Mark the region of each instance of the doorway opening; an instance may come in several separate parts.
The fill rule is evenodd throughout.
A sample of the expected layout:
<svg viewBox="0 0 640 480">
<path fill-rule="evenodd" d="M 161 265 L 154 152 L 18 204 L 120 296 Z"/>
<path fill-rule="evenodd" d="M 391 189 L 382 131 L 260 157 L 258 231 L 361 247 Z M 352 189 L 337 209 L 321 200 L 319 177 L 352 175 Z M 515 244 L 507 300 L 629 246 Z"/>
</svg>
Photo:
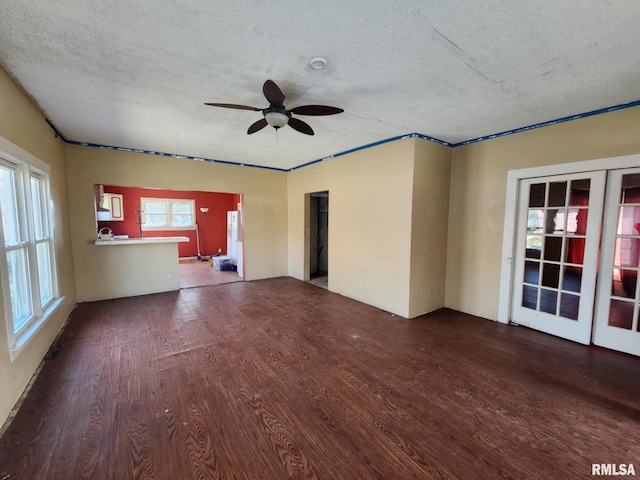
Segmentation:
<svg viewBox="0 0 640 480">
<path fill-rule="evenodd" d="M 188 241 L 179 242 L 177 256 L 180 279 L 180 288 L 190 288 L 242 281 L 244 277 L 244 228 L 242 212 L 243 195 L 239 193 L 161 189 L 157 188 L 94 184 L 94 204 L 97 235 L 107 235 L 115 240 L 162 237 L 186 237 Z"/>
<path fill-rule="evenodd" d="M 328 288 L 329 265 L 328 260 L 329 238 L 329 191 L 322 191 L 309 194 L 309 208 L 308 212 L 309 226 L 309 266 L 308 270 L 309 274 L 308 281 L 323 288 Z"/>
</svg>

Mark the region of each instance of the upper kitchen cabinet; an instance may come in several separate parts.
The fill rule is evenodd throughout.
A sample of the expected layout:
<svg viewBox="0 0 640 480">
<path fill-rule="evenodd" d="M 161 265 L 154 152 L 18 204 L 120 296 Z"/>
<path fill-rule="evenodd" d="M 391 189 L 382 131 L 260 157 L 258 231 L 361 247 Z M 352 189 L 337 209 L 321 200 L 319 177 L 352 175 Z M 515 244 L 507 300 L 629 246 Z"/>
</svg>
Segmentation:
<svg viewBox="0 0 640 480">
<path fill-rule="evenodd" d="M 124 221 L 123 204 L 123 195 L 114 193 L 105 193 L 101 185 L 97 185 L 95 189 L 96 197 L 96 205 L 97 221 Z"/>
</svg>

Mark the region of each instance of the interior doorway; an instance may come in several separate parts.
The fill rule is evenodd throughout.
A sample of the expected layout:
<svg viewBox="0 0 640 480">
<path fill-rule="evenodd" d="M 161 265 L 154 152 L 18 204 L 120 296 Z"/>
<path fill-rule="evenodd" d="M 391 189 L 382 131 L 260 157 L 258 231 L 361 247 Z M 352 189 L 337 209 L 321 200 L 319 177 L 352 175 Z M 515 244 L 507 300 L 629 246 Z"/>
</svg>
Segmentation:
<svg viewBox="0 0 640 480">
<path fill-rule="evenodd" d="M 309 210 L 308 214 L 309 224 L 309 281 L 324 288 L 328 288 L 329 263 L 328 261 L 329 239 L 329 191 L 315 192 L 309 195 Z"/>
</svg>

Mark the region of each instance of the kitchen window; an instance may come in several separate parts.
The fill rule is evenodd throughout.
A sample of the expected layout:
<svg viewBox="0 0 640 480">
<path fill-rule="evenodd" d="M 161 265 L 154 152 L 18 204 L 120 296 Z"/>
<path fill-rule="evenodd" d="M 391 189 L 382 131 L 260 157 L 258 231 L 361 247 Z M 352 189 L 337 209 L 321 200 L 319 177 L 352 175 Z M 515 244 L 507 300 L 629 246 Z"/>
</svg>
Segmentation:
<svg viewBox="0 0 640 480">
<path fill-rule="evenodd" d="M 157 230 L 187 230 L 195 228 L 195 200 L 191 199 L 178 199 L 146 198 L 141 198 L 142 221 L 143 223 L 142 228 L 144 231 Z"/>
</svg>

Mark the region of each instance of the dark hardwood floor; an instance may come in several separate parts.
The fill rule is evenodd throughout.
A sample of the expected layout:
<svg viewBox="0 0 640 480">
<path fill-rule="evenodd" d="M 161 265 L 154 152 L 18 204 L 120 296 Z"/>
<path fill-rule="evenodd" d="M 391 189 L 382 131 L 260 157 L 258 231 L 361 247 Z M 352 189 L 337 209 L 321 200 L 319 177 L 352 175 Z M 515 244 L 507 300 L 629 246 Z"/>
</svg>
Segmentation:
<svg viewBox="0 0 640 480">
<path fill-rule="evenodd" d="M 640 359 L 593 347 L 587 347 L 523 328 L 503 325 L 447 310 L 408 321 L 289 277 L 190 289 L 161 294 L 78 305 L 17 415 L 0 440 L 0 479 L 346 479 L 591 479 L 591 463 L 634 463 L 640 473 Z"/>
</svg>

